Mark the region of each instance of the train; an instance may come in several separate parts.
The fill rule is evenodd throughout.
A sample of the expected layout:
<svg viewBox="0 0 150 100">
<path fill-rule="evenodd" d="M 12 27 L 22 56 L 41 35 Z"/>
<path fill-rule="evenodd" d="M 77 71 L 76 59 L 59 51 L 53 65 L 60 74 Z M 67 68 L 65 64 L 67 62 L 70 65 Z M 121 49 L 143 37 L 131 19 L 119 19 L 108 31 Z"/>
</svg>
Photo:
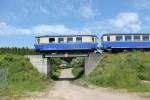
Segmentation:
<svg viewBox="0 0 150 100">
<path fill-rule="evenodd" d="M 35 37 L 36 39 L 34 40 L 36 40 L 34 45 L 36 50 L 36 51 L 48 53 L 51 52 L 55 53 L 62 52 L 60 53 L 65 52 L 81 52 L 83 53 L 88 52 L 92 52 L 96 50 L 97 48 L 98 43 L 97 40 L 98 39 L 96 35 L 47 35 L 45 36 L 39 36 Z"/>
<path fill-rule="evenodd" d="M 141 49 L 150 49 L 150 34 L 148 33 L 127 33 L 129 34 L 123 33 L 119 33 L 117 34 L 111 33 L 107 34 L 103 34 L 101 37 L 101 46 L 103 50 L 126 50 Z"/>
<path fill-rule="evenodd" d="M 150 33 L 104 33 L 106 34 L 102 34 L 100 38 L 96 35 L 51 35 L 39 36 L 35 37 L 35 39 L 36 41 L 34 45 L 36 50 L 42 52 L 48 52 L 46 53 L 53 52 L 81 52 L 85 53 L 90 52 L 97 52 L 101 53 L 101 51 L 113 51 L 124 50 L 141 49 L 150 49 Z"/>
</svg>

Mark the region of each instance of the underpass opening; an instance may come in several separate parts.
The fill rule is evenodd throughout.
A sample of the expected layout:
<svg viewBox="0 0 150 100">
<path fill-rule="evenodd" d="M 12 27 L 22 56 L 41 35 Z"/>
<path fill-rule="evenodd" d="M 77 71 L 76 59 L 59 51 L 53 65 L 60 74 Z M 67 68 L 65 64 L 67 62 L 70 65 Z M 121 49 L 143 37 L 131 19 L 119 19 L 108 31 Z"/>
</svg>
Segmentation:
<svg viewBox="0 0 150 100">
<path fill-rule="evenodd" d="M 51 71 L 49 75 L 53 80 L 57 81 L 61 81 L 68 80 L 70 81 L 78 79 L 84 74 L 85 57 L 89 55 L 67 55 L 67 56 L 64 54 L 60 55 L 56 55 L 52 54 L 53 55 L 44 55 L 44 57 L 48 58 L 48 59 L 51 63 Z"/>
</svg>

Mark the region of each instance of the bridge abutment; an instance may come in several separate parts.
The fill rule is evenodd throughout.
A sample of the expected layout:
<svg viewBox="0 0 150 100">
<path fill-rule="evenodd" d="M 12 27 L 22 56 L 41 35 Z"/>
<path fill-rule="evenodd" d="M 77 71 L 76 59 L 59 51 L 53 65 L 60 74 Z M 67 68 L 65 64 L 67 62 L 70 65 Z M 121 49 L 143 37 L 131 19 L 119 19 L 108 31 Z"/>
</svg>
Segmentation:
<svg viewBox="0 0 150 100">
<path fill-rule="evenodd" d="M 47 76 L 48 76 L 51 70 L 51 65 L 50 60 L 47 59 L 49 58 L 43 58 L 43 56 L 41 55 L 29 55 L 27 56 L 30 61 L 31 64 L 41 73 Z"/>
<path fill-rule="evenodd" d="M 97 66 L 101 59 L 101 55 L 99 54 L 89 54 L 89 56 L 85 58 L 85 68 L 84 66 L 85 75 L 87 75 L 94 70 L 95 67 Z"/>
</svg>

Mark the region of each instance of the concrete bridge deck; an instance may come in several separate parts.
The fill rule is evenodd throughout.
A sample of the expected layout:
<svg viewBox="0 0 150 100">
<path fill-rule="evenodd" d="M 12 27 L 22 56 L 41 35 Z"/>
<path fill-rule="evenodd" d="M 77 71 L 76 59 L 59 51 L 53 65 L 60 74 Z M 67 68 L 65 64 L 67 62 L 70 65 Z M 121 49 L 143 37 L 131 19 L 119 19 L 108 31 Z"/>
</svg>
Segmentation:
<svg viewBox="0 0 150 100">
<path fill-rule="evenodd" d="M 46 54 L 48 55 L 43 55 L 44 58 L 59 58 L 72 57 L 88 57 L 90 55 L 88 54 Z"/>
</svg>

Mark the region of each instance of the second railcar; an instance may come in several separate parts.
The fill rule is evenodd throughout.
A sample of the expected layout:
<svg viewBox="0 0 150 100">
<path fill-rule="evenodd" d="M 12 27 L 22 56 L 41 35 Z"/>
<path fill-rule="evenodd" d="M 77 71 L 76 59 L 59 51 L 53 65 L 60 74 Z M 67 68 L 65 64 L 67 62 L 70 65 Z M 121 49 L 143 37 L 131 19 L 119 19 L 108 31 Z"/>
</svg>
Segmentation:
<svg viewBox="0 0 150 100">
<path fill-rule="evenodd" d="M 140 35 L 140 33 L 134 34 L 133 33 L 131 34 L 127 33 L 129 34 L 121 34 L 117 33 L 119 34 L 103 34 L 101 38 L 102 42 L 101 43 L 102 47 L 104 50 L 111 49 L 119 49 L 117 50 L 122 49 L 150 49 L 150 34 L 145 34 L 141 33 Z"/>
</svg>

